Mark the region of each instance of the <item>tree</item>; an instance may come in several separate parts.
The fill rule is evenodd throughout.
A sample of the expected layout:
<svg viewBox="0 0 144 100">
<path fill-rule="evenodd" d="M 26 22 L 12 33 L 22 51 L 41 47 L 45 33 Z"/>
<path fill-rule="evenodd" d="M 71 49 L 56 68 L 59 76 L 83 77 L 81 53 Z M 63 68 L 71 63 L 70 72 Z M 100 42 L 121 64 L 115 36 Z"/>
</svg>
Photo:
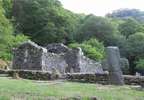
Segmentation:
<svg viewBox="0 0 144 100">
<path fill-rule="evenodd" d="M 144 75 L 144 59 L 142 58 L 138 59 L 135 63 L 136 63 L 136 71 L 140 73 L 142 75 Z"/>
<path fill-rule="evenodd" d="M 109 41 L 109 45 L 111 46 L 115 46 L 119 47 L 121 55 L 121 56 L 125 57 L 126 51 L 125 50 L 127 41 L 125 37 L 126 36 L 124 36 L 120 34 L 115 34 Z"/>
<path fill-rule="evenodd" d="M 27 39 L 28 38 L 23 35 L 19 35 L 15 36 L 12 34 L 14 34 L 14 30 L 11 23 L 10 22 L 5 16 L 5 12 L 2 6 L 2 1 L 0 1 L 0 58 L 4 60 L 11 60 L 12 54 L 12 48 L 16 46 L 23 41 Z"/>
<path fill-rule="evenodd" d="M 116 29 L 108 19 L 100 17 L 97 17 L 93 15 L 89 15 L 85 17 L 84 21 L 81 25 L 81 27 L 80 27 L 78 32 L 77 33 L 77 39 L 78 41 L 82 41 L 87 40 L 91 38 L 96 38 L 100 41 L 103 41 L 105 45 L 109 45 L 109 41 L 112 36 L 113 38 L 113 36 L 117 31 Z"/>
<path fill-rule="evenodd" d="M 134 34 L 128 37 L 130 38 L 127 39 L 126 48 L 125 46 L 126 54 L 125 56 L 129 59 L 130 65 L 130 70 L 131 74 L 134 74 L 135 72 L 135 68 L 136 64 L 135 63 L 139 58 L 143 58 L 144 56 L 144 33 L 136 33 Z"/>
<path fill-rule="evenodd" d="M 13 10 L 13 14 L 16 20 L 17 25 L 18 27 L 16 28 L 26 35 L 30 37 L 31 39 L 39 44 L 43 45 L 47 45 L 48 43 L 55 42 L 60 42 L 67 43 L 69 40 L 73 35 L 76 27 L 77 19 L 77 15 L 76 15 L 69 11 L 64 9 L 61 4 L 58 0 L 14 0 Z"/>
<path fill-rule="evenodd" d="M 125 36 L 126 36 L 127 39 L 130 35 L 131 35 L 139 31 L 140 31 L 141 26 L 140 25 L 137 21 L 131 18 L 127 18 L 129 19 L 126 19 L 124 23 L 120 24 L 118 28 L 121 34 Z"/>
<path fill-rule="evenodd" d="M 9 19 L 13 18 L 12 17 L 12 3 L 13 5 L 12 1 L 14 0 L 2 0 L 2 8 L 3 6 L 5 16 Z"/>
</svg>

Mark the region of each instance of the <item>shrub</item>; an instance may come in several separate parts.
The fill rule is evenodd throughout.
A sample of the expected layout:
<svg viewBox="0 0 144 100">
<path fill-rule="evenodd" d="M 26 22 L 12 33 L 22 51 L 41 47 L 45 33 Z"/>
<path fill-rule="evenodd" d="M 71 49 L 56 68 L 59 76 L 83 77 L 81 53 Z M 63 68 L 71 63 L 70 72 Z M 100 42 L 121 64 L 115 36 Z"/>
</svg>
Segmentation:
<svg viewBox="0 0 144 100">
<path fill-rule="evenodd" d="M 103 43 L 102 43 L 97 40 L 92 38 L 93 39 L 91 39 L 87 41 L 83 41 L 85 42 L 78 44 L 80 43 L 75 43 L 69 44 L 69 47 L 72 48 L 81 47 L 85 55 L 90 58 L 94 60 L 100 60 L 104 58 L 105 53 L 104 52 L 104 48 Z"/>
<path fill-rule="evenodd" d="M 139 59 L 136 63 L 136 69 L 139 70 L 144 70 L 144 59 Z"/>
</svg>

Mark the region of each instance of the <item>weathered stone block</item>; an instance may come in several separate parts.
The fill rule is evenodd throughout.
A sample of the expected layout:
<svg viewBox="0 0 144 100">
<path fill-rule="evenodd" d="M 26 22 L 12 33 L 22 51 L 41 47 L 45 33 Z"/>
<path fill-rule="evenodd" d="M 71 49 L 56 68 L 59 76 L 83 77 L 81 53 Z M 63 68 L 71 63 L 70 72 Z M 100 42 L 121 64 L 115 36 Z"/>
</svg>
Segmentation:
<svg viewBox="0 0 144 100">
<path fill-rule="evenodd" d="M 116 47 L 108 47 L 106 48 L 107 58 L 109 69 L 110 80 L 112 84 L 119 85 L 123 85 L 124 83 L 124 81 L 122 75 L 121 67 L 120 60 L 120 56 L 119 49 Z"/>
</svg>

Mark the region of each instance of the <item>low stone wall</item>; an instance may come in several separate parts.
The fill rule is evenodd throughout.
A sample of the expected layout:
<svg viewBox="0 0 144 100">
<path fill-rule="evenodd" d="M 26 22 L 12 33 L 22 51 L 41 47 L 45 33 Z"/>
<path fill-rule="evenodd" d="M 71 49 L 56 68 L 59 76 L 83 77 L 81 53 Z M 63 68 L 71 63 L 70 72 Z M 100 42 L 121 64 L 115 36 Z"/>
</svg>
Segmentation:
<svg viewBox="0 0 144 100">
<path fill-rule="evenodd" d="M 50 80 L 62 78 L 59 74 L 55 73 L 46 72 L 40 71 L 30 71 L 26 70 L 24 71 L 18 70 L 20 71 L 16 70 L 0 70 L 0 74 L 7 74 L 11 77 L 13 77 L 16 73 L 18 76 L 18 77 L 26 79 L 37 80 Z M 110 80 L 109 75 L 108 73 L 100 74 L 83 73 L 82 73 L 76 73 L 72 74 L 66 74 L 62 76 L 66 76 L 65 77 L 63 77 L 63 78 L 69 81 L 81 82 L 94 83 L 102 84 L 107 85 L 111 83 Z M 135 76 L 127 75 L 123 75 L 125 84 L 130 85 L 142 85 L 140 86 L 144 87 L 144 76 Z"/>
<path fill-rule="evenodd" d="M 71 81 L 84 82 L 97 83 L 107 85 L 111 83 L 110 81 L 109 74 L 105 73 L 106 74 L 67 74 L 66 76 L 67 80 Z M 124 80 L 125 84 L 130 85 L 139 85 L 144 86 L 144 76 L 135 76 L 127 75 L 123 75 Z"/>
<path fill-rule="evenodd" d="M 135 76 L 127 75 L 123 75 L 125 83 L 125 84 L 132 85 L 142 85 L 140 86 L 144 87 L 144 76 Z"/>
<path fill-rule="evenodd" d="M 49 80 L 58 79 L 59 77 L 59 75 L 58 74 L 54 74 L 49 72 L 35 71 L 30 71 L 26 70 L 24 71 L 18 70 L 20 71 L 16 70 L 0 70 L 0 74 L 8 74 L 8 76 L 13 77 L 17 77 L 26 79 L 37 80 Z M 19 76 L 14 76 L 17 75 Z"/>
<path fill-rule="evenodd" d="M 2 70 L 1 68 L 0 73 L 1 74 L 8 74 L 9 71 L 5 70 Z"/>
<path fill-rule="evenodd" d="M 66 74 L 66 79 L 70 81 L 84 82 L 95 83 L 104 84 L 106 84 L 104 85 L 109 84 L 109 75 L 107 74 L 90 74 L 86 73 L 88 74 L 83 73 L 85 74 L 79 73 L 81 74 L 74 73 L 76 74 Z"/>
</svg>

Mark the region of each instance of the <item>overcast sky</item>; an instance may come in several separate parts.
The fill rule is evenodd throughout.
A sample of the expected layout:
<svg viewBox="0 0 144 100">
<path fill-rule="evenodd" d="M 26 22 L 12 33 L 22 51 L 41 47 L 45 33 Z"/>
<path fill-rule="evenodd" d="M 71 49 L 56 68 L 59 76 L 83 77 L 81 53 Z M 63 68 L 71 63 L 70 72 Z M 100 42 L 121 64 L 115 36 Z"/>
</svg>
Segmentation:
<svg viewBox="0 0 144 100">
<path fill-rule="evenodd" d="M 122 8 L 134 8 L 139 9 L 143 11 L 144 11 L 144 0 L 60 0 L 62 3 L 64 7 L 65 8 L 77 13 L 81 13 L 90 14 L 90 13 L 94 14 L 98 16 L 103 16 L 107 13 L 112 12 L 114 10 Z"/>
</svg>

